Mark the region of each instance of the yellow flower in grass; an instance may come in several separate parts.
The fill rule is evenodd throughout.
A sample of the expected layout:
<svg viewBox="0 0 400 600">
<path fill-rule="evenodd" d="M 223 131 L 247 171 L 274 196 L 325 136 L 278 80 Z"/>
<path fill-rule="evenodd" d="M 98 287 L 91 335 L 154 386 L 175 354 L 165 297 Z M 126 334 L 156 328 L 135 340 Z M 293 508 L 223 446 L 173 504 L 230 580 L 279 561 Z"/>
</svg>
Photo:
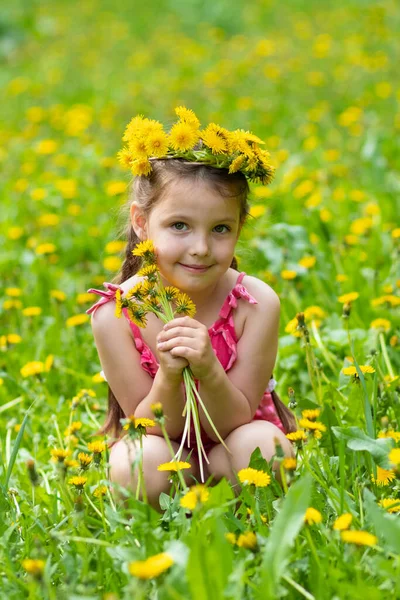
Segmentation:
<svg viewBox="0 0 400 600">
<path fill-rule="evenodd" d="M 143 258 L 146 264 L 152 265 L 156 263 L 156 253 L 153 241 L 151 240 L 146 240 L 141 242 L 132 250 L 132 254 L 139 257 Z"/>
<path fill-rule="evenodd" d="M 45 566 L 45 561 L 40 559 L 24 559 L 21 563 L 26 572 L 38 579 L 40 579 L 43 574 Z"/>
<path fill-rule="evenodd" d="M 37 316 L 41 314 L 43 312 L 42 311 L 41 307 L 31 306 L 32 307 L 27 307 L 22 310 L 22 314 L 25 316 Z"/>
<path fill-rule="evenodd" d="M 59 301 L 63 301 L 66 300 L 67 295 L 64 291 L 54 289 L 50 291 L 50 297 L 53 298 L 54 298 Z"/>
<path fill-rule="evenodd" d="M 132 428 L 142 434 L 146 435 L 146 428 L 150 428 L 155 426 L 155 421 L 151 419 L 147 418 L 137 418 L 133 415 L 127 417 L 128 422 L 122 427 L 126 430 L 128 430 Z"/>
<path fill-rule="evenodd" d="M 100 454 L 105 451 L 106 447 L 106 443 L 103 441 L 92 441 L 94 442 L 89 442 L 87 445 L 89 451 L 96 455 L 96 454 Z"/>
<path fill-rule="evenodd" d="M 100 485 L 93 491 L 93 495 L 96 497 L 100 497 L 104 496 L 107 492 L 107 487 L 104 485 Z"/>
<path fill-rule="evenodd" d="M 173 125 L 170 131 L 168 139 L 169 144 L 174 150 L 179 151 L 185 151 L 191 149 L 195 146 L 199 139 L 199 130 L 192 125 L 188 123 L 183 121 L 179 121 Z"/>
<path fill-rule="evenodd" d="M 378 504 L 390 513 L 400 512 L 400 499 L 390 498 L 386 498 L 381 500 L 380 500 Z"/>
<path fill-rule="evenodd" d="M 354 376 L 358 379 L 358 374 L 357 370 L 355 366 L 350 366 L 342 369 L 342 373 L 347 376 Z M 375 369 L 372 366 L 368 365 L 359 365 L 359 367 L 362 373 L 365 374 L 375 373 Z"/>
<path fill-rule="evenodd" d="M 320 414 L 321 410 L 319 409 L 307 409 L 302 411 L 302 417 L 306 419 L 312 420 L 312 421 L 318 418 Z"/>
<path fill-rule="evenodd" d="M 103 376 L 102 371 L 98 373 L 97 373 L 92 376 L 92 381 L 95 383 L 101 383 L 106 381 L 105 377 Z"/>
<path fill-rule="evenodd" d="M 375 546 L 378 540 L 377 537 L 365 531 L 347 530 L 349 531 L 341 531 L 341 537 L 342 541 L 346 543 L 350 543 L 361 546 Z"/>
<path fill-rule="evenodd" d="M 303 267 L 307 269 L 312 268 L 316 263 L 316 257 L 314 256 L 306 256 L 301 259 L 300 259 L 298 264 Z"/>
<path fill-rule="evenodd" d="M 313 431 L 314 437 L 318 439 L 321 438 L 322 433 L 326 431 L 326 427 L 323 423 L 316 421 L 310 421 L 312 420 L 305 418 L 303 418 L 299 420 L 299 424 L 302 428 L 310 430 L 308 431 Z"/>
<path fill-rule="evenodd" d="M 225 537 L 230 544 L 234 545 L 236 544 L 236 540 L 237 538 L 235 534 L 231 532 L 227 532 L 226 534 L 225 532 Z"/>
<path fill-rule="evenodd" d="M 39 244 L 35 249 L 35 253 L 38 255 L 50 254 L 55 252 L 58 248 L 52 243 L 42 243 L 44 244 Z"/>
<path fill-rule="evenodd" d="M 54 448 L 56 449 L 51 449 L 51 453 L 53 462 L 63 463 L 67 457 L 71 454 L 71 451 L 62 449 Z"/>
<path fill-rule="evenodd" d="M 47 372 L 50 370 L 53 360 L 53 356 L 49 355 L 44 362 L 40 361 L 32 361 L 24 365 L 20 370 L 22 377 L 26 377 L 34 375 L 39 375 Z"/>
<path fill-rule="evenodd" d="M 288 439 L 293 442 L 302 442 L 307 441 L 307 436 L 305 431 L 301 429 L 287 434 L 286 435 L 287 439 Z"/>
<path fill-rule="evenodd" d="M 180 292 L 175 299 L 175 313 L 182 315 L 186 315 L 193 318 L 196 313 L 196 307 L 195 305 L 187 294 Z"/>
<path fill-rule="evenodd" d="M 6 295 L 10 296 L 11 297 L 19 297 L 22 295 L 22 291 L 20 288 L 14 287 L 8 287 L 10 288 L 6 288 L 5 291 Z"/>
<path fill-rule="evenodd" d="M 143 561 L 134 561 L 130 563 L 128 567 L 130 574 L 140 579 L 152 579 L 157 577 L 169 569 L 174 564 L 174 560 L 170 554 L 164 552 L 153 556 Z"/>
<path fill-rule="evenodd" d="M 396 467 L 400 467 L 400 448 L 393 448 L 389 453 L 388 457 L 390 462 Z"/>
<path fill-rule="evenodd" d="M 304 518 L 304 521 L 309 525 L 317 524 L 321 522 L 322 522 L 322 514 L 316 509 L 312 507 L 309 507 L 306 511 Z"/>
<path fill-rule="evenodd" d="M 371 475 L 371 481 L 379 486 L 385 486 L 392 482 L 396 477 L 396 476 L 393 470 L 389 470 L 383 469 L 378 466 L 377 469 L 377 474 L 376 479 L 372 473 Z"/>
<path fill-rule="evenodd" d="M 271 476 L 263 471 L 248 467 L 250 468 L 241 469 L 238 473 L 238 477 L 241 483 L 245 485 L 254 485 L 257 487 L 266 487 L 270 484 L 271 480 Z"/>
<path fill-rule="evenodd" d="M 158 465 L 157 470 L 160 471 L 172 471 L 176 472 L 180 470 L 187 469 L 191 468 L 191 467 L 190 463 L 182 461 L 170 461 L 172 462 L 164 463 Z"/>
<path fill-rule="evenodd" d="M 286 470 L 295 470 L 297 465 L 297 461 L 296 458 L 292 457 L 287 457 L 283 459 L 282 464 L 283 468 Z"/>
<path fill-rule="evenodd" d="M 68 480 L 68 484 L 75 487 L 78 490 L 83 490 L 84 487 L 87 482 L 87 477 L 83 476 L 73 476 Z"/>
<path fill-rule="evenodd" d="M 82 427 L 82 422 L 80 421 L 74 421 L 65 429 L 64 434 L 64 436 L 67 436 L 72 434 L 76 431 L 80 430 Z"/>
<path fill-rule="evenodd" d="M 78 454 L 78 458 L 81 468 L 83 469 L 87 469 L 93 461 L 93 457 L 87 453 L 81 452 Z"/>
<path fill-rule="evenodd" d="M 379 318 L 374 320 L 370 323 L 370 328 L 375 329 L 382 329 L 386 332 L 390 330 L 391 326 L 391 322 L 388 320 L 383 318 Z"/>
<path fill-rule="evenodd" d="M 195 510 L 195 508 L 204 504 L 208 501 L 209 497 L 209 492 L 206 486 L 202 484 L 199 484 L 192 486 L 180 500 L 180 506 L 187 509 L 191 511 Z"/>
<path fill-rule="evenodd" d="M 280 274 L 281 274 L 282 279 L 287 280 L 292 280 L 297 277 L 297 272 L 293 270 L 282 270 Z"/>
<path fill-rule="evenodd" d="M 113 271 L 117 271 L 120 267 L 122 263 L 121 258 L 118 256 L 107 256 L 103 261 L 103 266 L 106 270 Z"/>
<path fill-rule="evenodd" d="M 378 434 L 378 438 L 387 438 L 389 437 L 395 440 L 396 444 L 398 442 L 400 442 L 400 432 L 395 431 L 391 429 L 386 430 L 388 431 L 380 431 Z"/>
<path fill-rule="evenodd" d="M 347 530 L 350 526 L 353 518 L 351 514 L 349 513 L 345 513 L 341 515 L 335 520 L 335 521 L 333 525 L 333 529 L 339 531 Z"/>
<path fill-rule="evenodd" d="M 386 304 L 390 307 L 395 307 L 400 305 L 400 297 L 394 295 L 388 294 L 372 300 L 370 304 L 374 307 L 379 306 Z"/>
<path fill-rule="evenodd" d="M 248 549 L 252 549 L 256 548 L 257 544 L 257 537 L 255 533 L 251 531 L 248 531 L 238 536 L 236 543 L 237 546 L 240 547 Z"/>
<path fill-rule="evenodd" d="M 355 292 L 352 292 L 345 294 L 338 297 L 338 301 L 344 304 L 353 302 L 354 301 L 359 298 L 359 293 Z"/>
<path fill-rule="evenodd" d="M 73 327 L 81 325 L 89 321 L 90 318 L 88 314 L 84 313 L 82 314 L 78 314 L 68 318 L 66 321 L 66 326 L 69 327 Z"/>
<path fill-rule="evenodd" d="M 80 466 L 78 461 L 74 459 L 65 459 L 64 464 L 65 467 L 68 468 L 77 468 Z"/>
<path fill-rule="evenodd" d="M 123 181 L 109 181 L 105 186 L 105 193 L 109 196 L 113 197 L 118 195 L 126 193 L 127 183 Z"/>
</svg>

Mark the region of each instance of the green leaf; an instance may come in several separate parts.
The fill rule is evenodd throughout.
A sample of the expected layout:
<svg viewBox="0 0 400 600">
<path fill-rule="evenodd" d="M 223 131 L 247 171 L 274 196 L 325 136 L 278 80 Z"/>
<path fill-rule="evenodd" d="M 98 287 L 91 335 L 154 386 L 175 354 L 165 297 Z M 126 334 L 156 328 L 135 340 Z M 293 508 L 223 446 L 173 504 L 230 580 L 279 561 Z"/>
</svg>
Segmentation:
<svg viewBox="0 0 400 600">
<path fill-rule="evenodd" d="M 357 427 L 332 427 L 332 431 L 337 438 L 345 440 L 347 447 L 348 448 L 354 451 L 366 451 L 373 457 L 375 461 L 381 468 L 388 469 L 391 467 L 388 459 L 388 455 L 393 446 L 394 443 L 391 438 L 384 438 L 374 439 L 365 434 L 362 430 Z"/>
<path fill-rule="evenodd" d="M 263 551 L 263 559 L 260 567 L 261 577 L 260 583 L 254 596 L 256 600 L 276 599 L 278 584 L 290 559 L 290 550 L 304 522 L 304 516 L 310 502 L 312 487 L 312 477 L 307 475 L 296 482 L 290 489 L 282 504 L 281 510 L 273 522 L 268 539 Z"/>
<path fill-rule="evenodd" d="M 9 481 L 16 458 L 22 439 L 25 427 L 28 419 L 29 413 L 31 409 L 35 402 L 33 402 L 27 411 L 23 420 L 15 442 L 10 458 L 5 478 L 3 485 L 7 489 Z"/>
<path fill-rule="evenodd" d="M 379 507 L 376 503 L 376 499 L 372 493 L 366 488 L 364 490 L 364 500 L 366 508 L 366 514 L 369 520 L 373 523 L 380 545 L 389 547 L 390 549 L 400 555 L 400 521 L 397 514 L 389 514 Z M 382 537 L 385 541 L 385 545 L 382 542 Z"/>
</svg>

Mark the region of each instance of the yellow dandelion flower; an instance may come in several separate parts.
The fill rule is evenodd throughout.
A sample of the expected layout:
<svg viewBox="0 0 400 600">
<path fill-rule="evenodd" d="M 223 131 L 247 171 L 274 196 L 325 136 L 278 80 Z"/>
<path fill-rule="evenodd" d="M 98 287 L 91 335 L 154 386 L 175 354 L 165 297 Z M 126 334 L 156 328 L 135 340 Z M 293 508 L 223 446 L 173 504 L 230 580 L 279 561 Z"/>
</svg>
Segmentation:
<svg viewBox="0 0 400 600">
<path fill-rule="evenodd" d="M 192 149 L 199 140 L 199 131 L 185 121 L 180 121 L 173 125 L 169 134 L 169 144 L 174 150 L 183 152 L 187 150 Z"/>
<path fill-rule="evenodd" d="M 41 314 L 42 313 L 42 309 L 41 307 L 31 306 L 32 307 L 27 307 L 22 310 L 22 314 L 25 316 L 37 316 Z"/>
<path fill-rule="evenodd" d="M 357 292 L 352 292 L 345 294 L 338 297 L 338 301 L 344 304 L 353 302 L 354 301 L 359 298 L 359 293 Z"/>
<path fill-rule="evenodd" d="M 358 374 L 357 370 L 355 366 L 350 366 L 342 369 L 342 373 L 347 376 L 354 376 L 358 379 Z M 368 365 L 359 365 L 359 367 L 362 373 L 365 374 L 375 373 L 375 369 L 372 366 Z"/>
<path fill-rule="evenodd" d="M 400 512 L 400 499 L 390 498 L 386 498 L 381 500 L 380 500 L 378 504 L 390 513 Z"/>
<path fill-rule="evenodd" d="M 73 476 L 75 477 L 71 477 L 68 481 L 68 484 L 74 486 L 77 490 L 82 490 L 85 485 L 87 482 L 87 477 L 83 476 Z"/>
<path fill-rule="evenodd" d="M 371 481 L 379 486 L 385 486 L 392 482 L 396 477 L 395 473 L 393 470 L 389 470 L 383 469 L 378 466 L 377 469 L 377 474 L 376 479 L 372 473 L 371 475 Z"/>
<path fill-rule="evenodd" d="M 196 313 L 196 307 L 195 305 L 187 294 L 180 292 L 175 299 L 175 312 L 178 314 L 186 315 L 193 318 Z"/>
<path fill-rule="evenodd" d="M 298 264 L 303 267 L 307 269 L 309 269 L 316 265 L 316 257 L 314 256 L 306 256 L 299 260 Z"/>
<path fill-rule="evenodd" d="M 392 464 L 397 467 L 399 467 L 400 465 L 400 448 L 393 448 L 389 453 L 388 457 L 391 464 Z"/>
<path fill-rule="evenodd" d="M 305 523 L 309 525 L 317 524 L 321 522 L 322 522 L 322 514 L 316 509 L 312 507 L 308 507 L 306 511 L 304 518 Z"/>
<path fill-rule="evenodd" d="M 143 307 L 139 305 L 135 305 L 131 304 L 131 305 L 127 307 L 127 312 L 129 317 L 131 321 L 140 327 L 146 327 L 147 323 L 146 315 L 146 311 Z"/>
<path fill-rule="evenodd" d="M 250 468 L 241 469 L 238 473 L 238 477 L 241 483 L 245 485 L 254 485 L 257 487 L 266 487 L 270 484 L 271 480 L 270 475 L 262 471 L 248 467 Z"/>
<path fill-rule="evenodd" d="M 91 302 L 95 299 L 95 294 L 85 292 L 77 295 L 76 300 L 77 304 L 83 304 Z"/>
<path fill-rule="evenodd" d="M 297 277 L 297 272 L 293 270 L 282 270 L 280 274 L 283 280 L 292 280 Z"/>
<path fill-rule="evenodd" d="M 105 377 L 102 371 L 97 373 L 92 376 L 92 381 L 95 383 L 101 383 L 106 381 Z"/>
<path fill-rule="evenodd" d="M 248 531 L 238 536 L 236 543 L 237 546 L 240 547 L 248 549 L 252 549 L 256 548 L 257 544 L 257 537 L 255 533 L 250 531 Z"/>
<path fill-rule="evenodd" d="M 88 450 L 94 454 L 99 454 L 105 451 L 106 447 L 106 443 L 103 441 L 93 441 L 95 442 L 90 442 L 87 444 Z"/>
<path fill-rule="evenodd" d="M 157 577 L 169 569 L 174 563 L 172 556 L 164 552 L 153 556 L 143 561 L 134 561 L 129 564 L 128 568 L 131 575 L 143 580 L 152 579 Z"/>
<path fill-rule="evenodd" d="M 164 463 L 158 465 L 157 470 L 160 471 L 174 471 L 176 472 L 183 469 L 187 469 L 191 468 L 191 467 L 190 463 L 182 461 L 170 461 L 172 462 Z"/>
<path fill-rule="evenodd" d="M 45 561 L 38 559 L 24 559 L 21 564 L 25 571 L 36 578 L 40 579 L 43 574 L 45 566 Z"/>
<path fill-rule="evenodd" d="M 325 317 L 326 313 L 321 307 L 314 305 L 313 306 L 307 307 L 303 312 L 306 321 L 316 319 L 321 319 Z"/>
<path fill-rule="evenodd" d="M 88 468 L 91 463 L 92 463 L 93 459 L 93 457 L 87 453 L 81 452 L 78 454 L 78 458 L 81 468 L 84 469 Z"/>
<path fill-rule="evenodd" d="M 67 457 L 71 454 L 71 451 L 57 448 L 53 449 L 51 449 L 52 460 L 55 462 L 63 463 Z"/>
<path fill-rule="evenodd" d="M 214 154 L 227 153 L 228 149 L 227 139 L 223 136 L 219 135 L 218 130 L 211 122 L 205 129 L 200 132 L 201 139 L 206 146 L 211 149 L 212 153 Z"/>
<path fill-rule="evenodd" d="M 64 434 L 64 436 L 66 436 L 70 435 L 76 431 L 80 430 L 82 427 L 82 422 L 80 421 L 74 421 L 65 429 Z"/>
<path fill-rule="evenodd" d="M 390 330 L 391 326 L 391 322 L 388 320 L 383 318 L 379 318 L 374 320 L 370 323 L 370 328 L 375 329 L 382 329 L 386 332 Z"/>
<path fill-rule="evenodd" d="M 93 491 L 93 495 L 98 498 L 104 496 L 107 492 L 107 487 L 104 485 L 100 485 Z"/>
<path fill-rule="evenodd" d="M 133 160 L 132 161 L 130 165 L 130 166 L 132 174 L 136 176 L 147 176 L 151 173 L 152 169 L 150 161 L 146 158 L 141 158 Z"/>
<path fill-rule="evenodd" d="M 195 508 L 204 504 L 208 501 L 209 497 L 209 492 L 205 485 L 201 484 L 193 485 L 180 500 L 180 506 L 187 509 L 191 511 L 195 510 Z"/>
<path fill-rule="evenodd" d="M 85 313 L 81 314 L 78 314 L 68 318 L 66 321 L 66 326 L 69 327 L 73 327 L 81 325 L 87 323 L 90 319 L 89 315 Z"/>
<path fill-rule="evenodd" d="M 287 439 L 288 439 L 293 442 L 298 442 L 307 441 L 307 436 L 305 431 L 300 429 L 300 430 L 286 434 Z"/>
<path fill-rule="evenodd" d="M 380 431 L 378 434 L 378 438 L 387 438 L 389 437 L 395 440 L 396 444 L 398 442 L 400 442 L 400 432 L 394 431 L 393 429 L 389 429 L 386 431 Z"/>
<path fill-rule="evenodd" d="M 295 470 L 297 465 L 297 461 L 296 458 L 292 457 L 285 457 L 282 462 L 282 465 L 285 470 Z"/>
<path fill-rule="evenodd" d="M 156 261 L 156 252 L 155 247 L 153 241 L 148 239 L 137 244 L 132 253 L 134 256 L 138 256 L 144 259 L 144 261 L 148 264 L 154 265 Z"/>
<path fill-rule="evenodd" d="M 175 112 L 179 119 L 192 126 L 193 128 L 198 129 L 200 126 L 200 122 L 193 110 L 187 108 L 183 106 L 179 106 L 175 108 Z"/>
<path fill-rule="evenodd" d="M 21 288 L 11 287 L 9 287 L 5 289 L 6 296 L 7 295 L 11 297 L 19 297 L 22 295 L 22 291 Z"/>
<path fill-rule="evenodd" d="M 173 286 L 168 286 L 164 288 L 164 289 L 167 301 L 171 301 L 175 299 L 179 295 L 180 291 L 179 289 Z"/>
<path fill-rule="evenodd" d="M 66 293 L 60 290 L 51 290 L 50 293 L 50 297 L 53 298 L 54 298 L 59 301 L 65 301 L 67 296 Z"/>
<path fill-rule="evenodd" d="M 400 297 L 394 295 L 388 294 L 375 299 L 371 300 L 371 305 L 374 307 L 386 304 L 391 307 L 395 307 L 400 305 Z"/>
<path fill-rule="evenodd" d="M 21 375 L 25 378 L 33 375 L 37 375 L 42 373 L 45 372 L 45 366 L 43 362 L 39 361 L 31 361 L 23 366 L 20 370 Z"/>
<path fill-rule="evenodd" d="M 301 412 L 303 418 L 311 420 L 311 421 L 317 419 L 319 416 L 321 412 L 321 410 L 319 409 L 306 409 Z"/>
<path fill-rule="evenodd" d="M 305 418 L 303 418 L 299 420 L 299 426 L 302 428 L 307 429 L 313 431 L 325 432 L 327 428 L 326 427 L 323 423 L 316 421 L 310 421 L 312 420 Z"/>
<path fill-rule="evenodd" d="M 333 525 L 333 529 L 339 531 L 347 530 L 350 526 L 353 518 L 351 514 L 349 513 L 345 513 L 341 515 L 335 520 L 335 521 Z"/>
<path fill-rule="evenodd" d="M 158 268 L 156 264 L 151 264 L 144 267 L 137 272 L 137 276 L 142 277 L 146 277 L 152 282 L 156 281 L 156 277 L 155 276 L 158 272 Z"/>
<path fill-rule="evenodd" d="M 80 466 L 78 461 L 74 459 L 65 459 L 64 464 L 65 467 L 70 468 L 77 468 Z"/>
<path fill-rule="evenodd" d="M 124 147 L 124 148 L 120 150 L 117 154 L 117 160 L 122 167 L 126 168 L 130 168 L 133 160 L 133 155 L 131 151 L 128 147 Z"/>
<path fill-rule="evenodd" d="M 44 244 L 39 244 L 35 249 L 35 253 L 38 255 L 50 254 L 55 252 L 58 248 L 52 243 L 42 243 Z"/>
<path fill-rule="evenodd" d="M 285 328 L 285 332 L 289 333 L 295 337 L 301 337 L 301 332 L 297 329 L 298 327 L 298 319 L 295 317 L 287 324 Z"/>
<path fill-rule="evenodd" d="M 168 149 L 168 138 L 167 134 L 163 131 L 157 131 L 147 137 L 145 143 L 145 148 L 149 156 L 152 156 L 160 158 L 166 156 Z"/>
<path fill-rule="evenodd" d="M 8 334 L 7 337 L 7 342 L 10 344 L 16 344 L 21 343 L 22 339 L 22 338 L 20 335 L 16 334 Z"/>
<path fill-rule="evenodd" d="M 240 170 L 243 166 L 247 158 L 244 154 L 241 154 L 235 158 L 231 163 L 229 167 L 229 173 L 232 174 Z"/>
<path fill-rule="evenodd" d="M 375 546 L 378 540 L 377 537 L 365 531 L 347 530 L 349 531 L 341 531 L 341 538 L 343 542 L 363 546 Z"/>
</svg>

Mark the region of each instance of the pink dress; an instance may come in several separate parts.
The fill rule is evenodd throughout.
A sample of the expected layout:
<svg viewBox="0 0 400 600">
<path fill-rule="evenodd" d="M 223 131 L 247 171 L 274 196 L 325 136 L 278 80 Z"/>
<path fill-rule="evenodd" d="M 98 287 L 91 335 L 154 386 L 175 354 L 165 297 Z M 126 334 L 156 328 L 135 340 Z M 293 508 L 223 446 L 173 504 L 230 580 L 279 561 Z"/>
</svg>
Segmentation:
<svg viewBox="0 0 400 600">
<path fill-rule="evenodd" d="M 234 326 L 233 315 L 239 299 L 257 305 L 255 298 L 251 296 L 241 282 L 247 273 L 241 272 L 234 287 L 227 296 L 221 309 L 217 320 L 208 330 L 213 349 L 218 359 L 226 372 L 232 367 L 237 357 L 237 345 L 238 341 Z M 156 375 L 159 365 L 154 355 L 143 339 L 139 327 L 129 319 L 127 308 L 122 308 L 123 312 L 128 321 L 132 331 L 135 345 L 140 355 L 140 362 L 142 367 L 153 379 Z M 252 420 L 265 420 L 273 423 L 285 433 L 284 427 L 278 415 L 268 385 Z M 102 296 L 100 300 L 87 310 L 87 314 L 94 313 L 98 307 L 114 299 L 116 292 L 119 288 L 123 294 L 122 288 L 118 285 L 110 283 L 103 284 L 108 291 L 104 291 L 91 288 L 87 291 Z M 216 443 L 208 437 L 205 431 L 201 427 L 202 439 L 206 453 Z M 194 432 L 191 432 L 191 442 L 194 446 L 195 453 Z"/>
</svg>

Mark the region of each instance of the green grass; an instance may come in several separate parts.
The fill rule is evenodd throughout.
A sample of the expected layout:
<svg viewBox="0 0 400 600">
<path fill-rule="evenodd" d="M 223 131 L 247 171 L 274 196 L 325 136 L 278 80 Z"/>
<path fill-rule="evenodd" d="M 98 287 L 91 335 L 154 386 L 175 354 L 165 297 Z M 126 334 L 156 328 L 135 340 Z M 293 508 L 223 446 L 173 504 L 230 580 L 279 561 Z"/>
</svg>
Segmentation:
<svg viewBox="0 0 400 600">
<path fill-rule="evenodd" d="M 93 0 L 86 2 L 18 2 L 0 11 L 0 48 L 3 125 L 0 134 L 1 187 L 0 410 L 0 586 L 2 598 L 109 600 L 133 598 L 186 599 L 342 598 L 378 599 L 400 596 L 400 522 L 394 505 L 392 514 L 378 503 L 389 498 L 400 499 L 399 472 L 385 485 L 376 485 L 377 468 L 392 469 L 387 454 L 397 445 L 400 430 L 398 305 L 400 296 L 399 169 L 400 92 L 396 58 L 399 13 L 395 2 L 290 2 L 217 3 L 153 1 L 137 7 Z M 299 449 L 288 492 L 274 481 L 266 489 L 243 486 L 237 500 L 226 480 L 211 488 L 209 500 L 188 516 L 179 504 L 180 494 L 162 497 L 163 515 L 128 495 L 125 508 L 116 506 L 109 492 L 99 498 L 92 494 L 99 485 L 107 485 L 106 458 L 88 468 L 85 489 L 78 494 L 67 481 L 79 471 L 52 462 L 50 449 L 68 447 L 65 430 L 72 421 L 81 421 L 70 458 L 85 450 L 105 415 L 107 386 L 92 379 L 101 370 L 89 323 L 67 327 L 69 317 L 82 314 L 95 301 L 83 293 L 114 278 L 121 255 L 106 248 L 117 237 L 119 208 L 126 200 L 123 192 L 113 193 L 111 183 L 128 181 L 115 159 L 126 122 L 138 112 L 171 125 L 178 104 L 194 109 L 203 125 L 213 120 L 224 127 L 249 129 L 265 140 L 278 172 L 270 188 L 252 188 L 253 217 L 247 223 L 238 246 L 239 268 L 268 282 L 281 298 L 281 333 L 275 372 L 279 394 L 301 420 L 302 410 L 318 408 L 326 431 Z M 175 564 L 157 578 L 142 582 L 129 573 L 129 563 L 169 551 Z M 332 524 L 343 512 L 352 514 L 351 530 L 363 530 L 378 537 L 375 546 L 344 543 Z M 238 535 L 254 531 L 258 544 L 251 549 L 229 543 L 226 533 Z M 308 336 L 291 334 L 287 324 L 305 310 Z M 20 369 L 30 362 L 47 360 L 50 368 L 41 374 L 23 377 Z M 26 572 L 25 558 L 46 561 L 41 577 Z M 346 319 L 339 297 L 352 291 L 359 293 Z M 321 522 L 310 525 L 303 523 L 308 506 L 321 512 Z M 251 466 L 270 472 L 270 466 L 255 452 Z M 55 141 L 49 154 L 40 154 L 40 140 Z M 341 371 L 352 364 L 358 369 L 359 381 Z M 26 307 L 40 307 L 37 317 L 22 314 Z M 300 265 L 305 256 L 317 259 L 311 268 Z M 371 365 L 376 372 L 362 375 L 359 365 Z M 54 298 L 52 290 L 64 291 L 66 299 Z M 293 280 L 281 275 L 285 270 L 297 273 Z M 44 253 L 42 244 L 55 244 Z M 384 318 L 386 325 L 370 324 Z"/>
</svg>

